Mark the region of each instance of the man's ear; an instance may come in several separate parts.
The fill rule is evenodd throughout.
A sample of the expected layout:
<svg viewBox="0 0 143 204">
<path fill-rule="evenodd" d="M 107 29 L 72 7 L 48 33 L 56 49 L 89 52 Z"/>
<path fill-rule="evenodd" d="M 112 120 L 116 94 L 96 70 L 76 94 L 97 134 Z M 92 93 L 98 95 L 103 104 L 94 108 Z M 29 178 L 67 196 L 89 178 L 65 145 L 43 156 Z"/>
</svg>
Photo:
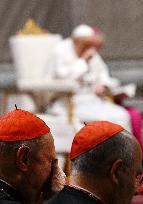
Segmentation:
<svg viewBox="0 0 143 204">
<path fill-rule="evenodd" d="M 28 169 L 29 152 L 30 148 L 28 146 L 24 145 L 20 146 L 17 152 L 16 159 L 17 166 L 18 166 L 21 171 L 25 171 L 25 173 Z"/>
<path fill-rule="evenodd" d="M 117 160 L 113 163 L 110 171 L 110 175 L 113 183 L 114 183 L 118 184 L 119 182 L 118 178 L 119 180 L 119 177 L 118 176 L 120 172 L 122 165 L 122 161 L 123 160 L 119 159 Z"/>
</svg>

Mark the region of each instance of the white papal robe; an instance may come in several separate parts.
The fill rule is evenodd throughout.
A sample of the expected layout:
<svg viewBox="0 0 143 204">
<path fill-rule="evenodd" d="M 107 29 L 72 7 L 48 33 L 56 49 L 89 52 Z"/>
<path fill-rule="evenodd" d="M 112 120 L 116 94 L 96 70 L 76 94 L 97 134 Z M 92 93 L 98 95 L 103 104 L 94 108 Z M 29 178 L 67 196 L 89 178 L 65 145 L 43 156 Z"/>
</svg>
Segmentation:
<svg viewBox="0 0 143 204">
<path fill-rule="evenodd" d="M 111 102 L 102 99 L 98 97 L 95 93 L 95 87 L 98 85 L 104 85 L 110 88 L 110 89 L 114 88 L 119 85 L 119 81 L 116 79 L 110 77 L 107 65 L 105 63 L 97 52 L 90 60 L 88 64 L 84 59 L 77 56 L 74 48 L 72 40 L 68 38 L 59 43 L 54 52 L 53 57 L 53 76 L 57 78 L 75 80 L 79 82 L 81 88 L 73 98 L 74 106 L 75 108 L 74 113 L 76 117 L 80 119 L 81 122 L 85 121 L 104 120 L 108 120 L 120 124 L 130 131 L 130 118 L 126 110 L 122 107 Z M 65 114 L 64 105 L 58 101 L 53 105 L 52 109 L 54 113 L 61 114 Z"/>
</svg>

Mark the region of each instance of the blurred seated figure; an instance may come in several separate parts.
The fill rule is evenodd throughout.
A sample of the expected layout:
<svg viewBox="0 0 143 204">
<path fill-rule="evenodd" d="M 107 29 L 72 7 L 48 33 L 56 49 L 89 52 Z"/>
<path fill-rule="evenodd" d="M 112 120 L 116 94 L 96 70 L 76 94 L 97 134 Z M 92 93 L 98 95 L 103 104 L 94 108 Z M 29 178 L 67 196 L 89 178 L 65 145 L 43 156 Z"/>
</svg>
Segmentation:
<svg viewBox="0 0 143 204">
<path fill-rule="evenodd" d="M 98 35 L 98 39 L 95 32 L 92 28 L 87 25 L 78 25 L 73 31 L 70 38 L 68 38 L 60 42 L 56 48 L 54 54 L 54 60 L 55 78 L 66 79 L 73 80 L 79 83 L 80 89 L 75 95 L 73 99 L 74 105 L 74 115 L 79 118 L 81 122 L 89 122 L 95 120 L 107 120 L 118 123 L 125 127 L 128 130 L 130 130 L 130 118 L 127 111 L 122 107 L 113 103 L 109 100 L 106 100 L 107 97 L 111 95 L 111 90 L 119 85 L 119 80 L 110 77 L 107 66 L 104 62 L 101 57 L 98 53 L 98 49 L 102 46 L 103 40 L 103 36 Z M 65 105 L 60 101 L 56 101 L 53 105 L 51 109 L 55 114 L 63 114 L 65 110 Z"/>
</svg>

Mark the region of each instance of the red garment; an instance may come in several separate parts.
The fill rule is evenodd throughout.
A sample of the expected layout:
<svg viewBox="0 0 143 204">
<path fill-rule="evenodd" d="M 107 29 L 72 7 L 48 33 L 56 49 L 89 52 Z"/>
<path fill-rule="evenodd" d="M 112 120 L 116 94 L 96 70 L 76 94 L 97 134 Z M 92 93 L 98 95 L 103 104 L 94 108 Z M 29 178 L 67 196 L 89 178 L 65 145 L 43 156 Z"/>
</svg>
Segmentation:
<svg viewBox="0 0 143 204">
<path fill-rule="evenodd" d="M 143 184 L 139 186 L 138 189 L 138 193 L 139 195 L 143 195 Z"/>
<path fill-rule="evenodd" d="M 142 150 L 143 153 L 143 146 L 142 131 L 142 121 L 143 123 L 142 119 L 142 115 L 141 113 L 137 108 L 133 107 L 125 107 L 128 112 L 130 116 L 132 129 L 132 132 L 137 139 L 141 146 Z"/>
<path fill-rule="evenodd" d="M 143 204 L 143 195 L 138 195 L 134 196 L 131 202 L 131 204 Z"/>
</svg>

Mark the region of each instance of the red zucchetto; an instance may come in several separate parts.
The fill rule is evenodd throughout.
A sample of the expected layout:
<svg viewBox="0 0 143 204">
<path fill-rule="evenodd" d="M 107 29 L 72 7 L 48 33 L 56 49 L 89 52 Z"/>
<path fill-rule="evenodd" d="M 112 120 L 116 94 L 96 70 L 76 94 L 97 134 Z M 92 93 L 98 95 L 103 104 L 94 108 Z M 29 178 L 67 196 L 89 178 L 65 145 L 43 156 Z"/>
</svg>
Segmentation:
<svg viewBox="0 0 143 204">
<path fill-rule="evenodd" d="M 98 145 L 115 135 L 115 134 L 120 132 L 124 130 L 125 129 L 121 126 L 117 124 L 112 123 L 107 121 L 97 121 L 99 122 L 95 122 L 87 124 L 81 129 L 79 131 L 75 136 L 72 144 L 70 156 L 71 160 L 76 158 L 77 157 L 93 148 Z"/>
<path fill-rule="evenodd" d="M 50 132 L 50 128 L 46 125 L 46 123 L 39 118 L 33 114 L 27 111 L 21 110 L 22 109 L 17 109 L 13 111 L 12 111 L 1 117 L 0 118 L 0 141 L 10 141 L 27 140 L 31 139 L 38 138 Z"/>
</svg>

